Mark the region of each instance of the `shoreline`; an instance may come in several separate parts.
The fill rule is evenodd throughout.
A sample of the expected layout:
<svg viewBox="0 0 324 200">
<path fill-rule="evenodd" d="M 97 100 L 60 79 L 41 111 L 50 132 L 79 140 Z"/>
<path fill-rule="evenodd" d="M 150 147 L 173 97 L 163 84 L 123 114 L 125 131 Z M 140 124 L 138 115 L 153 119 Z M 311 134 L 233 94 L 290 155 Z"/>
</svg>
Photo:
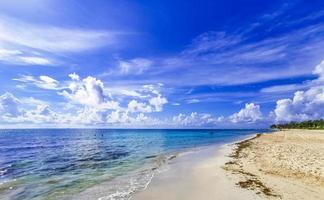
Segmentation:
<svg viewBox="0 0 324 200">
<path fill-rule="evenodd" d="M 141 185 L 138 185 L 133 188 L 131 185 L 127 187 L 128 179 L 123 179 L 124 176 L 117 177 L 110 181 L 106 181 L 95 185 L 77 194 L 70 195 L 68 199 L 91 199 L 106 200 L 118 198 L 130 199 L 134 199 L 134 195 L 144 192 L 152 185 L 152 180 L 155 185 L 155 179 L 161 175 L 168 174 L 168 171 L 176 165 L 182 165 L 184 161 L 196 164 L 206 159 L 213 155 L 216 149 L 220 149 L 228 145 L 233 145 L 238 142 L 244 140 L 255 137 L 256 133 L 242 136 L 235 140 L 228 143 L 221 143 L 211 144 L 189 148 L 184 150 L 162 154 L 161 156 L 165 157 L 162 162 L 158 166 L 154 165 L 149 167 L 150 170 L 146 171 L 145 174 L 141 173 L 142 175 L 149 176 L 147 182 L 142 182 Z M 124 189 L 116 188 L 112 189 L 113 193 L 107 195 L 107 189 L 111 187 L 111 181 L 119 182 L 126 181 L 123 185 L 127 186 Z M 189 158 L 194 155 L 196 159 Z M 131 175 L 127 174 L 126 177 Z"/>
<path fill-rule="evenodd" d="M 150 199 L 159 200 L 165 199 L 172 200 L 179 200 L 184 199 L 188 200 L 201 199 L 207 200 L 218 199 L 239 199 L 243 197 L 246 199 L 260 199 L 258 196 L 251 192 L 242 190 L 236 186 L 232 179 L 228 179 L 228 175 L 223 167 L 223 165 L 231 159 L 228 156 L 234 149 L 237 143 L 255 138 L 258 133 L 255 133 L 229 143 L 211 146 L 201 151 L 195 152 L 188 157 L 180 157 L 171 164 L 169 170 L 155 176 L 151 182 L 145 190 L 136 192 L 134 196 L 130 199 L 135 200 L 152 200 Z"/>
<path fill-rule="evenodd" d="M 320 156 L 324 151 L 324 131 L 312 130 L 287 130 L 261 134 L 256 134 L 238 141 L 222 145 L 208 153 L 204 152 L 199 152 L 206 155 L 196 155 L 192 156 L 186 160 L 177 160 L 175 165 L 171 166 L 171 170 L 160 174 L 156 176 L 145 190 L 135 193 L 132 200 L 147 200 L 151 199 L 158 200 L 162 199 L 175 200 L 189 200 L 202 199 L 206 200 L 219 199 L 229 200 L 240 199 L 307 199 L 323 199 L 324 193 L 324 159 Z"/>
</svg>

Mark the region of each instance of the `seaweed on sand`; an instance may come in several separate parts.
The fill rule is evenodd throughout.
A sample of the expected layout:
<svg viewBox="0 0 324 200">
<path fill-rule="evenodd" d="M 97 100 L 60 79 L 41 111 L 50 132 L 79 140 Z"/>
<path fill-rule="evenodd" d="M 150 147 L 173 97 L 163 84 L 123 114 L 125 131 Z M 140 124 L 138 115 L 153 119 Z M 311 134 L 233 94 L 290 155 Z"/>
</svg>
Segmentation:
<svg viewBox="0 0 324 200">
<path fill-rule="evenodd" d="M 257 134 L 255 137 L 236 143 L 236 147 L 233 152 L 230 156 L 233 159 L 225 163 L 224 169 L 231 172 L 236 174 L 240 174 L 244 176 L 245 180 L 241 181 L 240 181 L 236 184 L 242 188 L 253 190 L 258 190 L 257 194 L 261 194 L 261 193 L 267 196 L 275 197 L 279 197 L 280 199 L 280 195 L 275 194 L 272 189 L 268 187 L 261 182 L 256 175 L 251 173 L 244 170 L 243 167 L 242 163 L 240 162 L 240 158 L 242 158 L 246 157 L 246 154 L 244 154 L 243 150 L 247 148 L 250 148 L 253 143 L 252 141 L 257 138 L 261 136 L 261 134 Z"/>
</svg>

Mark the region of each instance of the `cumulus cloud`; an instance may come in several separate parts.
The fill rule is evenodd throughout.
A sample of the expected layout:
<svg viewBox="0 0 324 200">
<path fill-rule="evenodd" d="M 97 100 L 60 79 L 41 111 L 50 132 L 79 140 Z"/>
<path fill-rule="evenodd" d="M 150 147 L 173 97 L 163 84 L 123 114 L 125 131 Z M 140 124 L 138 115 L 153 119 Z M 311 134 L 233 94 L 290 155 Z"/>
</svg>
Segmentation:
<svg viewBox="0 0 324 200">
<path fill-rule="evenodd" d="M 103 109 L 99 107 L 86 105 L 80 106 L 73 106 L 65 110 L 61 109 L 56 106 L 56 111 L 52 109 L 50 105 L 43 101 L 33 98 L 27 98 L 19 99 L 10 93 L 6 93 L 0 96 L 0 122 L 5 125 L 16 124 L 22 124 L 25 126 L 37 126 L 35 127 L 43 126 L 47 127 L 50 126 L 67 127 L 92 126 L 100 126 L 123 127 L 151 127 L 164 126 L 168 125 L 170 121 L 166 122 L 146 115 L 141 112 L 147 112 L 146 108 L 139 102 L 135 103 L 134 112 L 130 112 L 129 110 L 117 109 L 113 110 L 107 109 Z M 99 102 L 90 102 L 94 104 Z M 132 103 L 130 103 L 130 108 L 132 107 Z M 138 107 L 139 105 L 143 107 Z"/>
<path fill-rule="evenodd" d="M 161 96 L 162 95 L 158 95 L 158 96 L 151 98 L 149 101 L 150 104 L 155 107 L 155 111 L 159 112 L 163 110 L 163 105 L 169 102 L 167 100 L 166 98 Z"/>
<path fill-rule="evenodd" d="M 128 109 L 132 112 L 136 111 L 136 110 L 140 112 L 159 112 L 163 111 L 163 106 L 168 103 L 168 101 L 166 97 L 162 96 L 162 95 L 159 90 L 164 85 L 162 84 L 158 84 L 156 85 L 143 85 L 141 89 L 139 89 L 136 91 L 129 91 L 121 90 L 122 94 L 127 95 L 142 101 L 143 102 L 137 102 L 139 101 L 133 99 L 128 105 Z"/>
<path fill-rule="evenodd" d="M 61 122 L 59 121 L 64 119 L 56 113 L 50 109 L 49 105 L 40 104 L 42 105 L 36 105 L 36 109 L 29 110 L 25 110 L 23 114 L 18 118 L 22 122 L 31 122 L 37 124 L 51 123 L 56 124 L 54 123 L 59 123 Z"/>
<path fill-rule="evenodd" d="M 319 119 L 323 118 L 324 114 L 324 87 L 314 87 L 306 91 L 299 91 L 295 92 L 293 99 L 286 98 L 288 99 L 282 99 L 277 101 L 275 110 L 274 111 L 276 121 L 280 122 L 291 121 L 300 121 L 314 119 Z"/>
<path fill-rule="evenodd" d="M 61 109 L 57 106 L 55 106 L 56 110 L 53 110 L 50 105 L 43 101 L 32 98 L 28 98 L 18 99 L 9 93 L 0 96 L 0 121 L 9 124 L 32 124 L 40 126 L 100 126 L 123 127 L 212 127 L 221 126 L 230 122 L 228 119 L 222 116 L 218 117 L 215 117 L 208 113 L 201 113 L 193 112 L 189 114 L 182 114 L 182 113 L 170 118 L 156 118 L 143 114 L 146 113 L 156 112 L 159 110 L 147 103 L 140 102 L 135 100 L 131 100 L 125 109 L 121 108 L 111 109 L 103 108 L 97 105 L 104 104 L 106 101 L 104 96 L 101 100 L 87 102 L 80 102 L 75 105 L 73 104 L 65 109 Z M 239 122 L 250 122 L 260 118 L 258 115 L 259 107 L 253 104 L 247 104 L 246 107 L 239 112 L 235 114 L 235 123 Z M 92 81 L 96 85 L 104 86 L 97 80 Z M 92 94 L 97 96 L 95 99 L 101 96 L 96 93 Z M 83 80 L 78 80 L 84 85 Z"/>
<path fill-rule="evenodd" d="M 107 117 L 107 122 L 113 124 L 122 124 L 129 123 L 130 121 L 129 117 L 127 112 L 115 111 L 111 112 Z"/>
<path fill-rule="evenodd" d="M 60 82 L 50 76 L 44 75 L 39 76 L 38 78 L 30 75 L 20 75 L 20 77 L 12 79 L 23 84 L 18 86 L 24 90 L 26 86 L 31 85 L 44 89 L 57 90 L 57 94 L 63 96 L 69 103 L 81 106 L 88 106 L 100 109 L 104 109 L 128 111 L 132 113 L 139 112 L 147 113 L 154 112 L 161 112 L 164 106 L 168 101 L 159 91 L 163 84 L 149 85 L 144 85 L 140 88 L 132 90 L 128 90 L 120 88 L 107 88 L 101 80 L 91 76 L 81 79 L 79 75 L 75 73 L 68 74 L 70 81 L 62 81 Z M 128 106 L 124 107 L 120 106 L 120 104 L 126 104 Z M 129 98 L 133 98 L 130 101 Z"/>
<path fill-rule="evenodd" d="M 110 124 L 117 126 L 119 125 L 125 127 L 151 127 L 162 126 L 166 124 L 160 120 L 144 115 L 146 114 L 140 113 L 134 116 L 130 116 L 128 112 L 114 111 L 107 116 L 107 123 Z"/>
<path fill-rule="evenodd" d="M 239 112 L 235 113 L 229 117 L 230 121 L 234 123 L 253 123 L 262 119 L 262 114 L 260 110 L 260 106 L 253 103 L 247 103 L 244 108 L 242 108 Z"/>
<path fill-rule="evenodd" d="M 117 91 L 110 90 L 109 88 L 104 87 L 104 83 L 100 80 L 94 77 L 90 76 L 81 80 L 80 79 L 79 75 L 74 73 L 69 75 L 71 80 L 66 89 L 58 93 L 70 100 L 74 103 L 82 105 L 90 106 L 103 109 L 126 110 L 133 112 L 159 112 L 163 110 L 163 106 L 168 102 L 166 98 L 161 95 L 154 85 L 147 85 L 143 86 L 143 88 L 136 91 L 120 89 Z M 113 95 L 126 96 L 130 97 L 135 98 L 129 101 L 126 108 L 119 106 L 119 102 L 113 100 Z M 119 97 L 119 101 L 123 101 L 123 97 Z"/>
<path fill-rule="evenodd" d="M 160 93 L 155 87 L 154 85 L 144 85 L 142 90 L 138 91 L 140 92 L 130 96 L 137 97 L 143 101 L 145 102 L 139 102 L 136 100 L 131 100 L 128 105 L 128 110 L 131 112 L 141 112 L 145 113 L 154 112 L 159 112 L 163 111 L 163 106 L 168 103 L 168 100 L 164 97 Z"/>
<path fill-rule="evenodd" d="M 310 82 L 309 84 L 310 88 L 304 91 L 299 91 L 295 92 L 292 99 L 288 98 L 284 99 L 281 99 L 276 102 L 276 107 L 273 113 L 274 117 L 277 122 L 298 121 L 308 120 L 313 119 L 320 119 L 324 117 L 324 60 L 318 65 L 316 66 L 313 72 L 314 74 L 319 75 L 317 79 Z"/>
<path fill-rule="evenodd" d="M 79 81 L 80 78 L 78 74 L 74 73 L 72 73 L 68 75 L 71 79 L 75 81 Z"/>
<path fill-rule="evenodd" d="M 48 104 L 38 99 L 30 98 L 19 99 L 10 93 L 6 93 L 0 97 L 0 122 L 6 122 L 6 124 L 13 124 L 38 125 L 40 126 L 45 125 L 93 125 L 103 123 L 105 123 L 105 118 L 107 114 L 105 112 L 98 109 L 88 107 L 84 107 L 79 109 L 74 113 L 72 109 L 67 112 L 61 112 L 61 113 L 53 111 Z"/>
<path fill-rule="evenodd" d="M 135 100 L 131 100 L 128 105 L 128 110 L 131 112 L 142 112 L 144 113 L 148 112 L 152 112 L 152 108 L 151 106 L 144 103 L 139 102 Z"/>
<path fill-rule="evenodd" d="M 324 59 L 320 64 L 316 66 L 313 72 L 314 74 L 318 75 L 318 77 L 316 81 L 324 83 Z"/>
<path fill-rule="evenodd" d="M 94 125 L 96 125 L 105 124 L 108 113 L 106 110 L 99 109 L 91 107 L 82 107 L 82 108 L 78 110 L 75 116 L 70 119 L 72 119 L 71 123 L 74 124 Z"/>
<path fill-rule="evenodd" d="M 147 111 L 140 108 L 136 107 L 133 113 L 126 109 L 105 109 L 95 106 L 84 105 L 75 107 L 74 105 L 66 110 L 57 109 L 59 112 L 53 110 L 50 105 L 46 104 L 46 102 L 32 98 L 19 99 L 10 93 L 6 93 L 0 96 L 0 122 L 7 125 L 12 124 L 21 124 L 35 126 L 70 126 L 101 126 L 124 127 L 151 127 L 162 124 L 160 120 L 147 116 L 140 111 Z M 137 102 L 137 104 L 142 105 L 141 103 Z"/>
<path fill-rule="evenodd" d="M 67 89 L 59 93 L 60 94 L 75 103 L 83 105 L 95 107 L 105 109 L 118 109 L 119 107 L 119 103 L 114 101 L 108 100 L 108 98 L 104 93 L 104 85 L 102 81 L 91 76 L 89 76 L 81 81 L 79 81 L 79 76 L 76 74 L 69 75 L 72 80 Z"/>
<path fill-rule="evenodd" d="M 19 115 L 20 113 L 19 106 L 21 103 L 17 98 L 10 93 L 6 93 L 0 96 L 0 114 L 6 116 L 11 117 L 15 117 Z"/>
<path fill-rule="evenodd" d="M 10 93 L 6 93 L 0 96 L 0 121 L 8 123 L 28 123 L 37 124 L 52 123 L 50 124 L 60 123 L 61 117 L 50 109 L 49 105 L 46 105 L 43 101 L 32 98 L 19 99 Z"/>
<path fill-rule="evenodd" d="M 172 121 L 175 126 L 190 127 L 199 127 L 210 126 L 214 126 L 219 122 L 221 122 L 225 119 L 222 117 L 217 117 L 219 118 L 212 117 L 212 115 L 205 113 L 201 113 L 193 112 L 190 114 L 189 115 L 180 113 L 179 115 L 173 117 L 172 120 Z"/>
<path fill-rule="evenodd" d="M 222 117 L 215 117 L 210 114 L 193 112 L 190 114 L 179 114 L 173 117 L 164 119 L 151 117 L 143 113 L 147 113 L 158 112 L 162 110 L 162 106 L 167 100 L 159 94 L 154 97 L 149 97 L 146 102 L 141 102 L 133 99 L 128 104 L 126 108 L 118 107 L 111 107 L 101 106 L 107 104 L 108 100 L 104 93 L 102 93 L 103 83 L 97 79 L 87 78 L 77 81 L 71 81 L 70 84 L 75 84 L 78 86 L 71 86 L 72 90 L 69 89 L 68 98 L 68 102 L 63 104 L 67 106 L 66 109 L 61 109 L 60 106 L 55 106 L 56 110 L 55 112 L 48 103 L 34 98 L 28 98 L 18 99 L 8 92 L 0 97 L 0 112 L 1 114 L 0 121 L 10 124 L 34 124 L 40 126 L 49 126 L 53 125 L 58 126 L 100 126 L 123 127 L 210 127 L 221 126 L 226 123 L 228 118 Z M 241 110 L 237 115 L 246 120 L 250 115 L 242 113 L 251 108 L 254 104 L 247 104 L 247 108 Z M 47 82 L 53 82 L 49 78 Z M 155 100 L 150 102 L 153 98 Z M 47 78 L 41 78 L 45 80 Z M 68 91 L 66 89 L 62 91 Z"/>
<path fill-rule="evenodd" d="M 55 94 L 64 97 L 62 102 L 54 102 L 55 105 L 51 105 L 47 102 L 31 97 L 23 97 L 19 99 L 8 93 L 1 96 L 0 114 L 1 113 L 0 121 L 9 124 L 36 124 L 40 126 L 44 125 L 71 126 L 113 126 L 146 127 L 150 127 L 162 124 L 161 120 L 146 115 L 147 113 L 158 112 L 162 112 L 164 105 L 169 102 L 160 91 L 164 84 L 145 85 L 133 90 L 120 90 L 117 96 L 115 92 L 109 94 L 110 88 L 105 86 L 101 80 L 91 76 L 84 78 L 75 73 L 68 74 L 69 80 L 63 80 L 59 81 L 52 77 L 45 75 L 35 77 L 31 75 L 20 75 L 18 78 L 12 79 L 23 84 L 22 90 L 29 86 L 50 90 L 55 90 Z M 163 124 L 166 125 L 166 120 Z"/>
</svg>

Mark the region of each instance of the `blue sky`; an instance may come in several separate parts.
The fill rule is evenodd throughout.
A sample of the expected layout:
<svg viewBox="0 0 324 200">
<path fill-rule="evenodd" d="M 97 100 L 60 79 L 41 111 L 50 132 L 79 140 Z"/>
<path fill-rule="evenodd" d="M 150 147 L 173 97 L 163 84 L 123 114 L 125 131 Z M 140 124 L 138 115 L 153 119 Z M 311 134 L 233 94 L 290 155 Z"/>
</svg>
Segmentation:
<svg viewBox="0 0 324 200">
<path fill-rule="evenodd" d="M 25 2 L 13 0 L 0 2 L 0 127 L 150 127 L 191 128 L 266 127 L 272 123 L 323 118 L 324 114 L 324 62 L 324 2 L 319 0 L 310 1 L 258 1 L 254 0 L 180 1 L 146 1 L 32 0 Z"/>
</svg>

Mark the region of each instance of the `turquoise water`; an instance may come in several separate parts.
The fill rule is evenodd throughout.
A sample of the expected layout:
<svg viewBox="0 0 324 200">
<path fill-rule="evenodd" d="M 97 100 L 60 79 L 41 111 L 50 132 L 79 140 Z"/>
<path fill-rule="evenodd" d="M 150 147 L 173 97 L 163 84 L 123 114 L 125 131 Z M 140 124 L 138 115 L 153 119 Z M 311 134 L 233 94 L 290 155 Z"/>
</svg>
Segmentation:
<svg viewBox="0 0 324 200">
<path fill-rule="evenodd" d="M 105 183 L 103 199 L 128 199 L 134 191 L 145 188 L 155 173 L 162 169 L 174 155 L 197 148 L 226 143 L 234 141 L 262 130 L 122 130 L 100 129 L 29 129 L 27 130 L 0 130 L 0 199 L 69 199 L 81 192 L 86 191 L 97 185 Z"/>
</svg>

